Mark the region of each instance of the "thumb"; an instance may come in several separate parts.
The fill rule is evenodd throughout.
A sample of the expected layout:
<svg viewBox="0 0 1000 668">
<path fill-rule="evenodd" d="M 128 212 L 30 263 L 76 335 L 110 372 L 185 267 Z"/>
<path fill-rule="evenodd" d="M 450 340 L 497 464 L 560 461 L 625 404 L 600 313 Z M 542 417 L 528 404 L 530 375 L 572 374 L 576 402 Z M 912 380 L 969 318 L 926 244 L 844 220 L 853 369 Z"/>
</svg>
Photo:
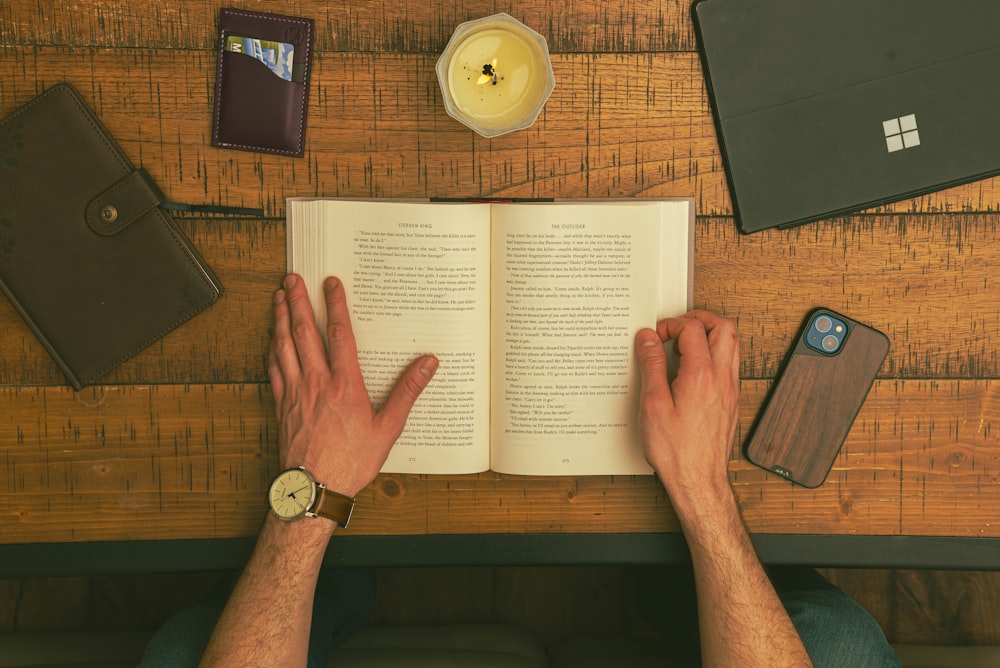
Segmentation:
<svg viewBox="0 0 1000 668">
<path fill-rule="evenodd" d="M 641 395 L 665 393 L 669 397 L 670 391 L 667 379 L 667 366 L 666 355 L 663 344 L 658 335 L 654 330 L 646 328 L 639 331 L 636 336 L 636 352 L 642 384 Z"/>
<path fill-rule="evenodd" d="M 381 428 L 390 430 L 393 442 L 402 432 L 409 414 L 415 402 L 426 387 L 438 368 L 438 360 L 433 356 L 427 355 L 413 361 L 394 385 L 377 416 Z"/>
</svg>

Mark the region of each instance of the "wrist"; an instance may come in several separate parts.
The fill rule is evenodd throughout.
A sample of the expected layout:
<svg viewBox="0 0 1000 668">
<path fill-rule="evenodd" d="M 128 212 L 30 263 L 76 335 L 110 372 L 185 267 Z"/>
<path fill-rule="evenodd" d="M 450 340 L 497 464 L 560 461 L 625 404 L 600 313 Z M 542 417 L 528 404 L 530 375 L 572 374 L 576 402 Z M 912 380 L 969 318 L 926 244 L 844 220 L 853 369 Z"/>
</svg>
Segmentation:
<svg viewBox="0 0 1000 668">
<path fill-rule="evenodd" d="M 269 542 L 277 546 L 296 546 L 303 549 L 318 549 L 324 551 L 328 543 L 338 526 L 335 521 L 322 517 L 305 517 L 297 520 L 289 521 L 283 520 L 275 516 L 272 512 L 268 512 L 262 532 Z"/>
<path fill-rule="evenodd" d="M 702 481 L 695 487 L 682 488 L 678 486 L 667 487 L 668 496 L 686 535 L 698 534 L 703 531 L 710 532 L 720 525 L 730 525 L 733 520 L 741 523 L 738 502 L 727 477 L 710 481 Z"/>
<path fill-rule="evenodd" d="M 327 489 L 338 494 L 353 498 L 368 485 L 378 472 L 377 470 L 369 476 L 360 471 L 356 463 L 328 457 L 305 457 L 294 463 L 289 463 L 287 467 L 295 467 L 302 466 L 320 483 Z"/>
</svg>

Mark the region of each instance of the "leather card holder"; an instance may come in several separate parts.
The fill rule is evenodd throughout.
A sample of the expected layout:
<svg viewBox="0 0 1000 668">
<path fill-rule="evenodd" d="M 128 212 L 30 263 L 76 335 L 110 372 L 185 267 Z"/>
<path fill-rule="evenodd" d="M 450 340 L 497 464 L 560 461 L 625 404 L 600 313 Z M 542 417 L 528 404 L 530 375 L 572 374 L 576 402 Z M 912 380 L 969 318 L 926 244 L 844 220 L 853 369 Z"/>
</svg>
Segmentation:
<svg viewBox="0 0 1000 668">
<path fill-rule="evenodd" d="M 248 11 L 224 7 L 219 14 L 219 39 L 212 135 L 212 144 L 217 147 L 301 157 L 304 153 L 310 74 L 314 36 L 314 21 L 309 19 Z M 270 70 L 267 65 L 247 55 L 226 50 L 226 39 L 229 34 L 291 44 L 294 49 L 292 62 L 293 80 L 285 80 Z"/>
</svg>

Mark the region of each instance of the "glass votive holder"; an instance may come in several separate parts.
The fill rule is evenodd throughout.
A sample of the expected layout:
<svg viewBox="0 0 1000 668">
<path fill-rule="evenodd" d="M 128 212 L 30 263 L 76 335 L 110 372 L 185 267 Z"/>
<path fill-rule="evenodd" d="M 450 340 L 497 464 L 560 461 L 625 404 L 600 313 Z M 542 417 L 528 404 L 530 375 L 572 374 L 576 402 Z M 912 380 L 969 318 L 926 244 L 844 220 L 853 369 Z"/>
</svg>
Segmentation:
<svg viewBox="0 0 1000 668">
<path fill-rule="evenodd" d="M 554 77 L 546 40 L 543 36 L 507 14 L 501 13 L 464 23 L 457 27 L 437 63 L 436 70 L 447 113 L 482 136 L 493 137 L 531 126 L 540 114 L 555 85 Z"/>
</svg>

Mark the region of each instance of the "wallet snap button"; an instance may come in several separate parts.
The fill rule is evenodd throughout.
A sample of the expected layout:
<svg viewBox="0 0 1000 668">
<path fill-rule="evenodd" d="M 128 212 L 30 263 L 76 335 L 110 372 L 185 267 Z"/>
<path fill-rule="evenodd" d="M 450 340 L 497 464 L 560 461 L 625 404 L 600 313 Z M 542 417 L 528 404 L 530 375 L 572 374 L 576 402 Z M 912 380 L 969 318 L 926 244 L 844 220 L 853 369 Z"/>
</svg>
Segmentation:
<svg viewBox="0 0 1000 668">
<path fill-rule="evenodd" d="M 118 217 L 118 211 L 113 205 L 106 205 L 101 209 L 100 214 L 101 220 L 107 223 L 114 223 Z"/>
</svg>

